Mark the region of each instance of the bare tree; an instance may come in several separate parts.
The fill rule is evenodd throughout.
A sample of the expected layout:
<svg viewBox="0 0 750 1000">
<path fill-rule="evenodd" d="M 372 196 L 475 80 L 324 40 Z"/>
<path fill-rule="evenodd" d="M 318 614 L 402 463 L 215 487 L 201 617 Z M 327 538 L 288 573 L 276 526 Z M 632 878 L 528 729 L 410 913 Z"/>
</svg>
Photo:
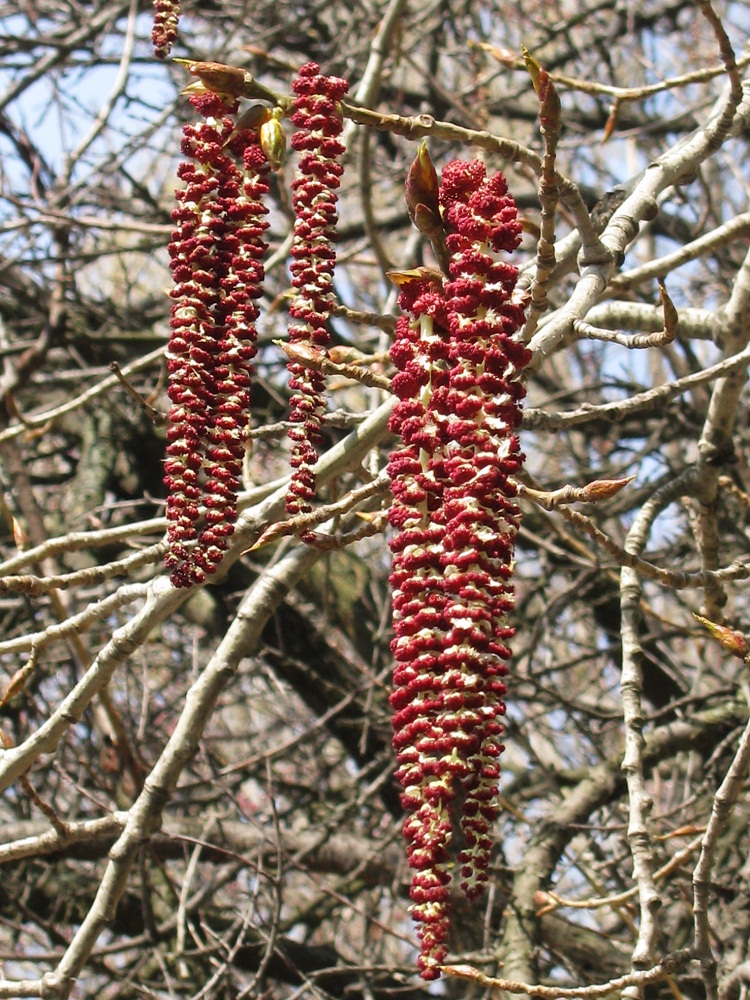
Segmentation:
<svg viewBox="0 0 750 1000">
<path fill-rule="evenodd" d="M 483 995 L 494 988 L 543 997 L 666 996 L 737 1000 L 750 982 L 750 878 L 747 785 L 750 743 L 745 625 L 750 513 L 746 374 L 750 358 L 748 6 L 728 0 L 508 4 L 499 0 L 368 0 L 362 3 L 213 0 L 184 1 L 172 60 L 153 57 L 151 5 L 133 0 L 24 0 L 0 3 L 0 290 L 2 535 L 0 937 L 4 968 L 0 997 L 370 998 Z M 488 890 L 476 900 L 452 891 L 450 952 L 437 989 L 419 979 L 391 718 L 390 456 L 395 452 L 392 346 L 405 274 L 440 275 L 442 218 L 403 200 L 408 172 L 423 138 L 440 177 L 451 160 L 482 161 L 488 177 L 502 171 L 519 208 L 523 241 L 513 255 L 526 305 L 523 339 L 530 350 L 520 444 L 527 461 L 515 478 L 523 518 L 516 542 L 506 727 Z M 291 84 L 310 61 L 350 84 L 343 99 L 335 274 L 326 355 L 288 346 L 288 327 L 300 322 L 288 260 L 299 206 L 292 188 L 298 152 L 265 174 L 269 212 L 249 434 L 234 530 L 208 578 L 169 582 L 165 508 L 170 260 L 182 125 L 196 129 L 200 116 L 183 91 L 211 61 L 240 74 L 240 112 L 291 137 Z M 290 469 L 288 356 L 326 392 L 312 508 L 285 509 Z"/>
</svg>

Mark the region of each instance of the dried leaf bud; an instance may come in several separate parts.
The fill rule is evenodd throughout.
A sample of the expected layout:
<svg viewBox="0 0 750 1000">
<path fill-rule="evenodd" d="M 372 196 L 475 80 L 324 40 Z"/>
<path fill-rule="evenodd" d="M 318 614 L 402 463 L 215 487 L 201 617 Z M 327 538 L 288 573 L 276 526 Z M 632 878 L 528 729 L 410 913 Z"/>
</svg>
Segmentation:
<svg viewBox="0 0 750 1000">
<path fill-rule="evenodd" d="M 216 62 L 195 61 L 184 59 L 175 59 L 174 61 L 185 65 L 191 74 L 198 77 L 205 89 L 217 94 L 235 97 L 247 96 L 248 84 L 253 82 L 252 75 L 241 69 Z"/>
<path fill-rule="evenodd" d="M 431 239 L 438 237 L 444 238 L 444 231 L 439 216 L 435 215 L 432 209 L 422 203 L 418 203 L 411 214 L 411 218 L 416 228 Z"/>
<path fill-rule="evenodd" d="M 441 971 L 448 975 L 472 981 L 482 980 L 482 974 L 472 967 L 468 965 L 441 965 Z"/>
<path fill-rule="evenodd" d="M 659 281 L 660 298 L 664 314 L 664 328 L 671 341 L 676 335 L 679 319 L 677 310 L 667 292 L 663 283 Z"/>
<path fill-rule="evenodd" d="M 11 519 L 14 542 L 19 551 L 25 550 L 29 545 L 29 537 L 20 521 L 15 516 L 11 516 Z"/>
<path fill-rule="evenodd" d="M 291 360 L 301 362 L 319 368 L 322 366 L 326 358 L 326 352 L 322 349 L 303 342 L 294 343 L 277 341 L 278 345 Z"/>
<path fill-rule="evenodd" d="M 610 107 L 608 117 L 603 132 L 601 140 L 602 145 L 609 141 L 614 131 L 618 121 L 619 111 L 619 103 L 616 99 Z"/>
</svg>

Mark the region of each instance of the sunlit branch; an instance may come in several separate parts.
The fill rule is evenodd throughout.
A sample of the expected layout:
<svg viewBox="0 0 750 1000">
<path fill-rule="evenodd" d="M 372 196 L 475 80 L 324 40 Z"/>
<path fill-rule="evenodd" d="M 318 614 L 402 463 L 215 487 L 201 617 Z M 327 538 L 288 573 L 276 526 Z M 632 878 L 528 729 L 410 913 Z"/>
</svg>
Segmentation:
<svg viewBox="0 0 750 1000">
<path fill-rule="evenodd" d="M 561 107 L 559 97 L 549 75 L 523 47 L 524 58 L 538 97 L 540 126 L 545 148 L 542 172 L 539 181 L 539 198 L 541 206 L 541 229 L 537 245 L 536 268 L 530 291 L 531 299 L 523 338 L 528 341 L 536 330 L 539 318 L 547 307 L 547 287 L 556 262 L 555 247 L 555 220 L 559 196 L 556 168 L 556 154 L 561 128 Z"/>
<path fill-rule="evenodd" d="M 66 590 L 78 586 L 93 586 L 111 579 L 128 575 L 133 571 L 156 562 L 163 556 L 165 549 L 163 542 L 134 553 L 122 559 L 69 573 L 46 577 L 27 575 L 12 576 L 8 575 L 0 575 L 0 592 L 10 593 L 14 592 L 36 597 L 54 590 Z M 71 551 L 71 546 L 64 540 L 60 551 L 66 552 Z"/>
<path fill-rule="evenodd" d="M 643 762 L 644 741 L 643 685 L 641 638 L 641 581 L 633 569 L 623 566 L 620 578 L 622 664 L 620 682 L 624 730 L 624 752 L 622 769 L 625 774 L 628 793 L 628 814 L 627 837 L 633 864 L 633 875 L 638 890 L 639 914 L 638 933 L 632 955 L 633 971 L 647 968 L 654 963 L 660 926 L 658 918 L 663 902 L 654 880 L 655 863 L 652 833 L 649 825 L 654 801 L 646 785 Z M 638 555 L 645 545 L 658 509 L 655 501 L 644 505 L 627 537 L 625 549 L 629 554 Z M 637 992 L 628 995 L 638 996 Z"/>
<path fill-rule="evenodd" d="M 739 103 L 735 99 L 736 95 L 731 93 L 719 106 L 711 119 L 688 138 L 658 158 L 643 175 L 633 191 L 611 218 L 601 238 L 603 244 L 612 255 L 612 261 L 592 261 L 583 269 L 580 279 L 565 305 L 545 327 L 538 332 L 530 343 L 536 354 L 529 367 L 534 371 L 544 358 L 561 349 L 574 338 L 573 322 L 584 318 L 606 288 L 614 270 L 614 260 L 619 259 L 638 234 L 642 223 L 653 219 L 658 213 L 657 195 L 683 178 L 692 176 L 695 171 L 737 128 L 742 129 L 750 122 L 750 95 Z"/>
<path fill-rule="evenodd" d="M 599 420 L 618 422 L 628 418 L 639 412 L 646 412 L 664 404 L 696 386 L 713 381 L 726 374 L 743 369 L 750 361 L 750 346 L 736 354 L 699 372 L 674 381 L 668 382 L 632 396 L 627 399 L 599 405 L 584 406 L 566 413 L 556 413 L 535 408 L 528 408 L 524 414 L 524 427 L 531 429 L 558 429 L 576 426 Z"/>
<path fill-rule="evenodd" d="M 685 264 L 702 257 L 729 244 L 750 232 L 750 211 L 738 215 L 706 234 L 686 244 L 673 252 L 638 266 L 613 277 L 611 284 L 618 291 L 655 278 L 661 278 Z"/>
<path fill-rule="evenodd" d="M 707 829 L 704 835 L 700 855 L 693 874 L 693 908 L 695 924 L 695 952 L 700 961 L 708 1000 L 715 1000 L 718 996 L 715 959 L 711 943 L 712 934 L 708 917 L 708 902 L 711 889 L 711 872 L 715 862 L 719 836 L 726 827 L 750 768 L 750 721 L 742 733 L 735 755 L 724 779 L 715 794 Z"/>
<path fill-rule="evenodd" d="M 691 956 L 691 950 L 686 948 L 669 956 L 659 963 L 648 969 L 636 971 L 605 983 L 576 988 L 568 988 L 536 984 L 534 985 L 501 978 L 488 976 L 469 966 L 461 965 L 448 965 L 442 967 L 442 971 L 447 975 L 471 981 L 479 986 L 505 991 L 509 993 L 541 997 L 545 1000 L 556 1000 L 560 998 L 567 1000 L 583 999 L 598 1000 L 629 987 L 641 988 L 651 983 L 660 982 L 676 972 L 688 962 Z"/>
</svg>

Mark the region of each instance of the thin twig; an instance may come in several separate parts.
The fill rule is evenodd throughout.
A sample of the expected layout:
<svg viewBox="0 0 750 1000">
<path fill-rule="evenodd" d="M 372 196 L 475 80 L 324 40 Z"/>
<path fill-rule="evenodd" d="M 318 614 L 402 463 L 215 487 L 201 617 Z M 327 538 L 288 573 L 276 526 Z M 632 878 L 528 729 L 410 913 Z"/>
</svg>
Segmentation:
<svg viewBox="0 0 750 1000">
<path fill-rule="evenodd" d="M 645 334 L 636 334 L 631 336 L 615 331 L 598 328 L 582 321 L 574 321 L 574 328 L 577 334 L 584 339 L 596 340 L 609 343 L 614 343 L 629 349 L 645 349 L 665 346 L 673 342 L 677 334 L 679 316 L 677 311 L 666 292 L 664 285 L 660 282 L 660 295 L 664 312 L 664 326 L 661 331 Z"/>
<path fill-rule="evenodd" d="M 639 576 L 658 581 L 671 588 L 677 590 L 694 588 L 701 589 L 716 583 L 743 580 L 750 577 L 750 561 L 740 557 L 722 569 L 689 571 L 666 569 L 658 566 L 624 549 L 606 534 L 585 514 L 562 505 L 556 508 L 564 519 L 577 526 L 608 552 L 619 566 L 633 569 Z"/>
<path fill-rule="evenodd" d="M 478 985 L 511 993 L 540 997 L 544 1000 L 573 1000 L 579 998 L 594 1000 L 618 993 L 628 987 L 634 986 L 639 988 L 662 980 L 675 973 L 689 961 L 691 954 L 690 949 L 683 949 L 665 957 L 661 962 L 646 970 L 638 970 L 601 984 L 593 984 L 585 987 L 567 988 L 537 984 L 531 985 L 526 983 L 487 976 L 468 965 L 450 965 L 441 967 L 441 971 L 447 975 L 469 980 Z"/>
<path fill-rule="evenodd" d="M 348 512 L 358 503 L 387 490 L 390 480 L 386 472 L 382 472 L 375 480 L 360 487 L 351 490 L 338 501 L 317 507 L 314 511 L 297 515 L 289 520 L 273 524 L 259 537 L 253 546 L 253 550 L 259 549 L 282 537 L 303 534 L 331 519 Z"/>
<path fill-rule="evenodd" d="M 57 407 L 32 415 L 25 415 L 23 424 L 10 426 L 0 433 L 0 443 L 20 436 L 30 427 L 35 428 L 44 426 L 60 417 L 79 409 L 108 391 L 118 384 L 119 378 L 113 375 L 105 379 L 97 385 L 69 401 Z M 149 367 L 154 363 L 161 360 L 165 349 L 161 347 L 123 367 L 121 371 L 121 375 L 128 376 Z"/>
<path fill-rule="evenodd" d="M 276 341 L 278 345 L 290 359 L 312 369 L 327 375 L 337 375 L 358 382 L 363 385 L 390 392 L 391 380 L 385 376 L 357 364 L 339 363 L 332 360 L 320 349 L 299 343 L 295 344 L 284 341 Z"/>
<path fill-rule="evenodd" d="M 617 907 L 638 895 L 638 890 L 635 886 L 620 893 L 605 897 L 594 897 L 586 899 L 576 900 L 559 896 L 556 892 L 548 891 L 544 894 L 549 901 L 540 913 L 546 914 L 559 908 L 582 909 L 597 909 L 607 907 Z M 693 855 L 700 845 L 703 839 L 703 833 L 679 851 L 664 865 L 654 873 L 654 882 L 660 881 L 680 867 Z"/>
<path fill-rule="evenodd" d="M 601 94 L 623 101 L 636 101 L 670 90 L 685 87 L 693 83 L 708 82 L 727 71 L 723 64 L 666 78 L 658 83 L 636 87 L 622 87 L 574 77 L 559 73 L 550 73 L 551 78 L 555 83 L 572 90 L 593 95 Z M 477 42 L 470 40 L 470 45 L 487 51 L 500 63 L 522 71 L 526 66 L 521 58 L 508 58 L 503 51 L 488 43 Z M 739 68 L 744 68 L 750 64 L 750 56 L 746 56 L 736 62 Z"/>
</svg>

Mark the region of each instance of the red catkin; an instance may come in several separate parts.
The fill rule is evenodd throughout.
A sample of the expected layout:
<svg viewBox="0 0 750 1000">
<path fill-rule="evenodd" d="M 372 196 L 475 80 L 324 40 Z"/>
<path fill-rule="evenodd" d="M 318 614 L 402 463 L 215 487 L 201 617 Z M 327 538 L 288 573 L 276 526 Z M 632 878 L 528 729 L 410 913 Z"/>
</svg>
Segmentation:
<svg viewBox="0 0 750 1000">
<path fill-rule="evenodd" d="M 180 13 L 180 4 L 175 0 L 154 0 L 154 18 L 151 38 L 155 57 L 165 60 L 170 54 L 173 45 L 177 39 L 178 25 Z"/>
<path fill-rule="evenodd" d="M 339 160 L 345 149 L 339 138 L 343 127 L 337 102 L 347 92 L 348 84 L 342 79 L 321 75 L 318 64 L 308 63 L 301 68 L 293 87 L 296 98 L 292 123 L 298 128 L 291 140 L 291 146 L 301 154 L 292 188 L 295 217 L 291 271 L 295 293 L 290 309 L 292 320 L 289 331 L 291 343 L 325 350 L 330 341 L 326 324 L 334 302 L 333 279 L 336 257 L 334 240 L 337 221 L 337 192 L 343 168 Z M 289 418 L 293 426 L 290 431 L 292 476 L 286 506 L 290 513 L 309 511 L 315 494 L 313 467 L 317 459 L 317 446 L 325 413 L 324 376 L 296 360 L 288 363 L 292 395 Z"/>
<path fill-rule="evenodd" d="M 412 870 L 411 909 L 421 942 L 419 968 L 424 979 L 435 979 L 448 951 L 450 875 L 456 861 L 460 887 L 470 899 L 482 893 L 488 878 L 492 825 L 496 817 L 508 642 L 513 633 L 507 617 L 513 606 L 513 552 L 519 517 L 512 478 L 523 460 L 515 430 L 520 422 L 524 389 L 517 377 L 531 356 L 520 339 L 524 308 L 514 292 L 518 271 L 501 256 L 518 245 L 520 232 L 515 205 L 500 174 L 487 177 L 482 163 L 454 161 L 444 169 L 438 196 L 450 277 L 444 283 L 437 273 L 423 269 L 399 276 L 401 316 L 390 355 L 397 370 L 392 387 L 399 399 L 389 426 L 403 441 L 388 461 L 394 501 L 388 518 L 395 531 L 390 544 L 393 555 L 391 579 L 394 629 L 393 726 L 403 807 L 409 812 L 403 827 Z"/>
<path fill-rule="evenodd" d="M 173 219 L 177 225 L 168 249 L 173 275 L 171 333 L 167 353 L 170 407 L 165 468 L 169 549 L 166 560 L 174 586 L 183 587 L 199 583 L 217 570 L 234 530 L 249 415 L 252 360 L 256 351 L 256 322 L 262 282 L 266 209 L 262 200 L 268 190 L 265 176 L 269 168 L 254 131 L 235 132 L 236 102 L 225 103 L 218 95 L 207 93 L 191 97 L 191 102 L 205 118 L 201 123 L 184 127 L 182 151 L 188 158 L 177 170 L 185 185 L 178 193 Z M 243 169 L 237 167 L 234 156 L 242 155 Z"/>
</svg>

